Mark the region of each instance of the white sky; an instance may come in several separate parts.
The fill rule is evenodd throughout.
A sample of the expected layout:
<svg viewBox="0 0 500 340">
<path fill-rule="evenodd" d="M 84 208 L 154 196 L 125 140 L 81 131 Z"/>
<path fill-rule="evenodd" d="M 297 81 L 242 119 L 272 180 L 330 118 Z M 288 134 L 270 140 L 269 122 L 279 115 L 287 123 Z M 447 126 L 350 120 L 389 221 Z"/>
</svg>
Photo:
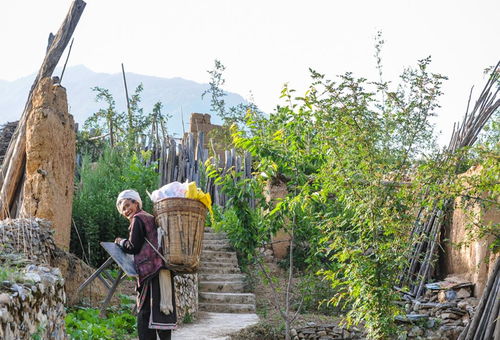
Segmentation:
<svg viewBox="0 0 500 340">
<path fill-rule="evenodd" d="M 444 86 L 445 95 L 441 101 L 442 107 L 437 123 L 447 141 L 453 121 L 460 119 L 464 113 L 469 89 L 474 83 L 478 92 L 484 83 L 483 69 L 497 62 L 500 57 L 500 0 L 451 1 L 405 0 L 386 1 L 364 0 L 355 1 L 235 0 L 188 0 L 180 1 L 158 0 L 87 0 L 87 5 L 74 36 L 75 40 L 69 65 L 83 64 L 95 71 L 111 73 L 120 72 L 121 61 L 125 64 L 126 71 L 163 77 L 180 77 L 200 82 L 208 82 L 207 70 L 212 68 L 214 59 L 220 59 L 227 68 L 225 89 L 247 97 L 251 91 L 257 105 L 266 112 L 271 112 L 277 103 L 282 86 L 286 81 L 292 87 L 302 91 L 308 83 L 308 67 L 332 77 L 347 71 L 376 80 L 374 53 L 374 37 L 378 29 L 382 30 L 386 43 L 382 54 L 386 80 L 395 80 L 405 66 L 415 65 L 416 60 L 432 55 L 433 61 L 431 70 L 447 75 L 449 79 Z M 37 71 L 44 55 L 49 31 L 56 33 L 72 0 L 0 0 L 0 79 L 13 80 Z"/>
</svg>

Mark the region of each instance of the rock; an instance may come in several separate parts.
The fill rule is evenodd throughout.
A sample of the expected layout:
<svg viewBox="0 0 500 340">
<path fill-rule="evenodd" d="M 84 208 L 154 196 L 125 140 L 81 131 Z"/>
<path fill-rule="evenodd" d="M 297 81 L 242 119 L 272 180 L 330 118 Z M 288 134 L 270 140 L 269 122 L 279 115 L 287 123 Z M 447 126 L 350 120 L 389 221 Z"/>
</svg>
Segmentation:
<svg viewBox="0 0 500 340">
<path fill-rule="evenodd" d="M 420 327 L 415 326 L 408 332 L 408 336 L 413 337 L 421 336 L 425 333 L 424 332 Z"/>
<path fill-rule="evenodd" d="M 297 332 L 296 329 L 292 328 L 290 332 L 290 335 L 293 337 L 297 336 Z"/>
<path fill-rule="evenodd" d="M 436 325 L 436 319 L 432 318 L 428 320 L 427 319 L 426 326 L 428 328 L 434 328 Z"/>
<path fill-rule="evenodd" d="M 399 315 L 395 318 L 397 321 L 402 322 L 409 323 L 418 321 L 423 320 L 425 320 L 429 318 L 429 316 L 425 314 L 408 314 L 404 316 Z"/>
<path fill-rule="evenodd" d="M 11 297 L 7 294 L 6 293 L 2 293 L 1 295 L 0 293 L 0 305 L 10 305 L 12 301 L 11 302 Z"/>
<path fill-rule="evenodd" d="M 416 302 L 415 306 L 418 306 L 418 310 L 417 311 L 427 310 L 429 309 L 436 308 L 438 305 L 438 303 L 430 302 L 418 302 L 418 305 Z"/>
<path fill-rule="evenodd" d="M 41 276 L 37 273 L 33 272 L 29 272 L 24 275 L 24 276 L 26 279 L 27 280 L 33 281 L 34 283 L 41 282 Z"/>
<path fill-rule="evenodd" d="M 442 303 L 455 300 L 457 297 L 457 292 L 453 290 L 447 290 L 445 291 L 440 291 L 438 294 L 438 301 Z"/>
<path fill-rule="evenodd" d="M 440 317 L 443 319 L 451 319 L 455 320 L 461 318 L 461 316 L 454 313 L 446 312 L 448 313 L 444 313 L 440 314 Z"/>
<path fill-rule="evenodd" d="M 457 307 L 462 309 L 467 310 L 470 308 L 472 308 L 476 307 L 478 303 L 478 299 L 473 297 L 469 297 L 462 300 L 457 303 Z"/>
<path fill-rule="evenodd" d="M 457 339 L 460 334 L 464 328 L 465 327 L 461 327 L 446 325 L 444 325 L 439 328 L 439 329 L 441 333 L 445 339 Z"/>
<path fill-rule="evenodd" d="M 456 297 L 459 299 L 467 298 L 471 296 L 471 292 L 469 288 L 462 288 L 458 290 Z"/>
</svg>

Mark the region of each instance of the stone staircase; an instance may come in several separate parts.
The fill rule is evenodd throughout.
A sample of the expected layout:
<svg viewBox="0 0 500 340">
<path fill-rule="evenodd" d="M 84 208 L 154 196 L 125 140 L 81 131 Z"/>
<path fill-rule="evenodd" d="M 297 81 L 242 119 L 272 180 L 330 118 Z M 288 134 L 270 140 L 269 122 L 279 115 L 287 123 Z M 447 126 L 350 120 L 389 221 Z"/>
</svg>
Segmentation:
<svg viewBox="0 0 500 340">
<path fill-rule="evenodd" d="M 199 285 L 199 307 L 200 311 L 214 312 L 219 313 L 255 313 L 255 296 L 251 293 L 244 293 L 244 281 L 245 275 L 241 273 L 240 269 L 237 262 L 236 253 L 232 250 L 225 233 L 214 233 L 210 228 L 206 228 L 204 233 L 203 248 L 201 256 L 201 262 L 198 273 Z"/>
</svg>

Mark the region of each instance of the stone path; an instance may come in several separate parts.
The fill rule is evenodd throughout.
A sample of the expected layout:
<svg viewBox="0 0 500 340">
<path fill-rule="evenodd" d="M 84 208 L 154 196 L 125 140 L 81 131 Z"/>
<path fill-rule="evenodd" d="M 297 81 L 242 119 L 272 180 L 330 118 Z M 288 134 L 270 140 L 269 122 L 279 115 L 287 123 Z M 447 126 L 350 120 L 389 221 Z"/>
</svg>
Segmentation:
<svg viewBox="0 0 500 340">
<path fill-rule="evenodd" d="M 196 321 L 191 324 L 184 324 L 174 331 L 172 336 L 172 340 L 230 340 L 230 334 L 257 323 L 259 319 L 255 312 L 255 295 L 244 291 L 244 276 L 241 272 L 237 262 L 236 254 L 231 248 L 225 233 L 214 233 L 210 228 L 206 228 L 203 243 L 202 260 L 198 271 L 199 283 L 199 311 Z"/>
<path fill-rule="evenodd" d="M 229 334 L 230 334 L 257 323 L 260 320 L 256 314 L 234 313 L 221 313 L 199 312 L 197 320 L 190 324 L 182 324 L 177 330 L 173 331 L 172 340 L 230 340 Z"/>
<path fill-rule="evenodd" d="M 249 314 L 241 313 L 221 313 L 199 312 L 197 321 L 191 324 L 184 324 L 179 329 L 174 331 L 172 336 L 172 340 L 228 340 L 231 338 L 228 335 L 251 325 L 256 324 L 259 320 L 257 315 L 253 313 Z"/>
</svg>

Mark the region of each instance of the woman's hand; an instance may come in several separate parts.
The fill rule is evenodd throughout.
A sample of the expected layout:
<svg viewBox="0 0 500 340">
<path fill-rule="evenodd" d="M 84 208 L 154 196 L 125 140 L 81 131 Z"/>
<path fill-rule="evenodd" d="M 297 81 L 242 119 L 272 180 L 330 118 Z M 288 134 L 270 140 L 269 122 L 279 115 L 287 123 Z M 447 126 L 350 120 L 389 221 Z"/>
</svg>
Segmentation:
<svg viewBox="0 0 500 340">
<path fill-rule="evenodd" d="M 114 242 L 115 243 L 119 245 L 120 245 L 120 244 L 123 239 L 118 237 L 117 237 Z"/>
</svg>

